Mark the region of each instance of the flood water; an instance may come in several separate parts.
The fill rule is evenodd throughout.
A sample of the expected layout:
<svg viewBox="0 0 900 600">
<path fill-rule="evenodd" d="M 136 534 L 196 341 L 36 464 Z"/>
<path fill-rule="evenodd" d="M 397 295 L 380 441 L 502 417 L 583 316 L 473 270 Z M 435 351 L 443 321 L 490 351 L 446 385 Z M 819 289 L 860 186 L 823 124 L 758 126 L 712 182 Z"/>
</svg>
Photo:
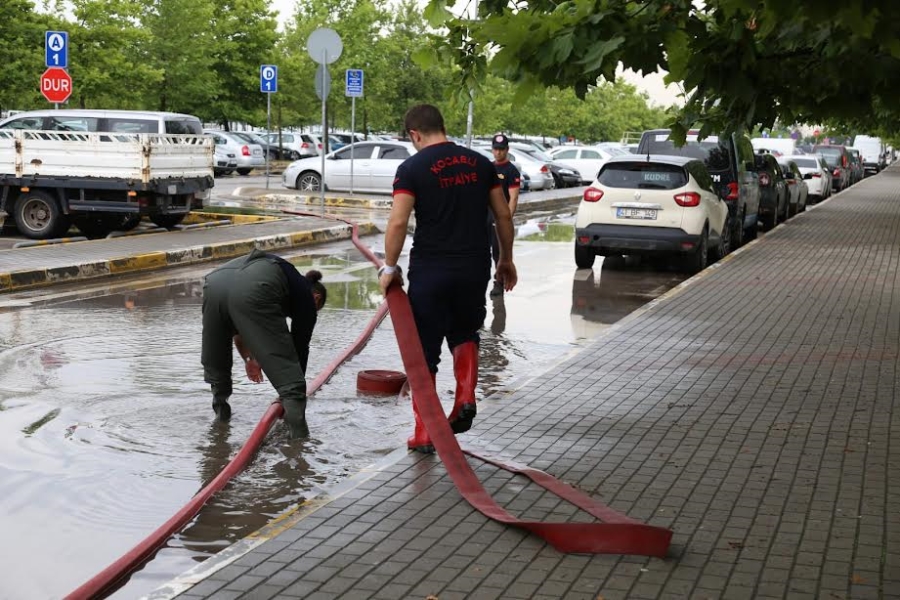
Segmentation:
<svg viewBox="0 0 900 600">
<path fill-rule="evenodd" d="M 202 269 L 186 275 L 170 274 L 138 281 L 118 293 L 66 296 L 33 307 L 1 310 L 0 325 L 0 526 L 2 532 L 0 598 L 60 598 L 107 566 L 169 518 L 215 475 L 239 449 L 275 395 L 269 383 L 251 384 L 236 362 L 232 422 L 215 423 L 200 363 Z M 269 520 L 404 445 L 413 425 L 409 401 L 359 395 L 355 389 L 356 373 L 363 369 L 403 370 L 389 318 L 376 332 L 366 350 L 352 360 L 309 402 L 307 412 L 311 436 L 292 443 L 278 424 L 249 468 L 206 506 L 198 517 L 114 596 L 137 598 L 266 524 Z M 537 375 L 617 320 L 680 282 L 684 276 L 598 262 L 593 271 L 575 271 L 571 221 L 522 224 L 516 246 L 519 287 L 500 301 L 489 300 L 482 345 L 479 393 L 486 404 L 500 387 Z M 381 302 L 375 272 L 348 243 L 288 256 L 302 271 L 314 266 L 324 272 L 329 295 L 313 337 L 308 380 L 356 338 Z M 437 388 L 447 408 L 452 405 L 452 364 L 446 349 Z M 366 240 L 378 250 L 381 237 Z"/>
</svg>

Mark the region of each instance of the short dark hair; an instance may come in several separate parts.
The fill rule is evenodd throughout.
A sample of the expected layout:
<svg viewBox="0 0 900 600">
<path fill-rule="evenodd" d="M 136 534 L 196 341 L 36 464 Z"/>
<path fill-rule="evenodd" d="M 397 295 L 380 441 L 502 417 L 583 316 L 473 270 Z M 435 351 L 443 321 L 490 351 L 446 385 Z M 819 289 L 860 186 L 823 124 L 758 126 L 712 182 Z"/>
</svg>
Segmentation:
<svg viewBox="0 0 900 600">
<path fill-rule="evenodd" d="M 322 273 L 316 270 L 310 270 L 305 275 L 305 277 L 310 284 L 313 291 L 319 293 L 321 297 L 321 302 L 323 307 L 327 300 L 327 290 L 321 282 L 322 277 Z"/>
<path fill-rule="evenodd" d="M 406 132 L 414 130 L 424 134 L 445 133 L 445 127 L 443 118 L 438 108 L 432 105 L 426 104 L 421 104 L 411 107 L 406 113 L 404 119 L 404 126 Z"/>
</svg>

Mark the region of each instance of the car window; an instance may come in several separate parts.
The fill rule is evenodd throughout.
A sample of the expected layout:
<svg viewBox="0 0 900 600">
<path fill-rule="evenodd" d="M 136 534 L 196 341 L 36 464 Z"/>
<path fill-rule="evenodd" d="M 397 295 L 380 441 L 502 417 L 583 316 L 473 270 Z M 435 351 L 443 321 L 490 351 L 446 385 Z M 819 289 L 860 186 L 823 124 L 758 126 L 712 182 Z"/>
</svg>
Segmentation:
<svg viewBox="0 0 900 600">
<path fill-rule="evenodd" d="M 333 154 L 333 158 L 337 160 L 349 160 L 352 156 L 355 160 L 364 159 L 371 159 L 373 144 L 363 144 L 365 145 L 346 146 L 337 151 Z"/>
<path fill-rule="evenodd" d="M 577 156 L 577 150 L 562 150 L 554 155 L 556 159 L 575 159 Z"/>
<path fill-rule="evenodd" d="M 28 130 L 35 130 L 42 129 L 43 123 L 43 117 L 25 117 L 16 119 L 7 123 L 2 126 L 3 129 Z"/>
<path fill-rule="evenodd" d="M 601 159 L 602 157 L 600 153 L 596 151 L 592 150 L 581 150 L 581 154 L 580 158 L 585 159 Z"/>
<path fill-rule="evenodd" d="M 46 119 L 45 128 L 52 131 L 71 131 L 82 132 L 97 131 L 97 125 L 98 119 L 90 117 L 50 117 Z"/>
<path fill-rule="evenodd" d="M 793 161 L 800 167 L 805 168 L 817 168 L 819 165 L 816 159 L 810 158 L 798 158 Z"/>
<path fill-rule="evenodd" d="M 118 118 L 111 118 L 107 120 L 106 129 L 111 132 L 122 133 L 158 133 L 158 122 L 151 120 L 142 120 Z"/>
<path fill-rule="evenodd" d="M 166 120 L 165 122 L 166 134 L 193 134 L 198 135 L 202 133 L 202 127 L 198 121 L 192 120 Z"/>
<path fill-rule="evenodd" d="M 405 147 L 399 146 L 390 146 L 380 148 L 379 157 L 381 159 L 405 159 L 410 156 L 408 151 Z"/>
<path fill-rule="evenodd" d="M 697 140 L 696 135 L 689 135 L 685 144 L 680 147 L 676 147 L 673 141 L 668 139 L 668 132 L 645 135 L 640 147 L 641 153 L 683 156 L 703 160 L 711 172 L 730 171 L 730 153 L 726 145 L 715 136 L 711 136 L 702 140 Z"/>
<path fill-rule="evenodd" d="M 637 162 L 607 163 L 601 170 L 598 176 L 599 183 L 607 187 L 645 189 L 660 189 L 669 190 L 683 187 L 687 182 L 687 175 L 681 166 L 642 161 Z"/>
</svg>

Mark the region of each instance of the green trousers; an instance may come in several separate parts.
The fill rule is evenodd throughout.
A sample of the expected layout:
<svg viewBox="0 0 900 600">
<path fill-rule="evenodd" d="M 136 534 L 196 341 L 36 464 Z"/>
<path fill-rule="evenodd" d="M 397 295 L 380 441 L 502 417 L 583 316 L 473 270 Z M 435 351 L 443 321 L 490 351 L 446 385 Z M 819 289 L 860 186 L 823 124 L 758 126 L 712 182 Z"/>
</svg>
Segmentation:
<svg viewBox="0 0 900 600">
<path fill-rule="evenodd" d="M 232 394 L 233 335 L 240 334 L 245 346 L 279 394 L 285 410 L 285 420 L 292 430 L 305 427 L 306 381 L 286 320 L 284 307 L 288 301 L 288 287 L 286 278 L 281 268 L 261 251 L 255 250 L 248 255 L 231 261 L 207 274 L 204 285 L 202 313 L 203 317 L 201 361 L 204 368 L 205 381 L 210 384 L 215 402 L 224 401 Z"/>
</svg>

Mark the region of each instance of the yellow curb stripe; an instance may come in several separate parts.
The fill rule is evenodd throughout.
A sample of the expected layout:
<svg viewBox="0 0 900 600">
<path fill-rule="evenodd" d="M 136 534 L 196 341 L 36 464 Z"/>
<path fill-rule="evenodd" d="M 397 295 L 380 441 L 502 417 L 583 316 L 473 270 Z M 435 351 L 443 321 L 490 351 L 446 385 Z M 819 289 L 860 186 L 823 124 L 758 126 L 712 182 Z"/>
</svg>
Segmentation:
<svg viewBox="0 0 900 600">
<path fill-rule="evenodd" d="M 113 259 L 109 261 L 109 269 L 110 273 L 115 274 L 161 268 L 167 266 L 166 252 L 153 252 L 132 256 Z"/>
<path fill-rule="evenodd" d="M 11 273 L 0 273 L 0 290 L 6 290 L 11 289 L 12 283 Z"/>
</svg>

